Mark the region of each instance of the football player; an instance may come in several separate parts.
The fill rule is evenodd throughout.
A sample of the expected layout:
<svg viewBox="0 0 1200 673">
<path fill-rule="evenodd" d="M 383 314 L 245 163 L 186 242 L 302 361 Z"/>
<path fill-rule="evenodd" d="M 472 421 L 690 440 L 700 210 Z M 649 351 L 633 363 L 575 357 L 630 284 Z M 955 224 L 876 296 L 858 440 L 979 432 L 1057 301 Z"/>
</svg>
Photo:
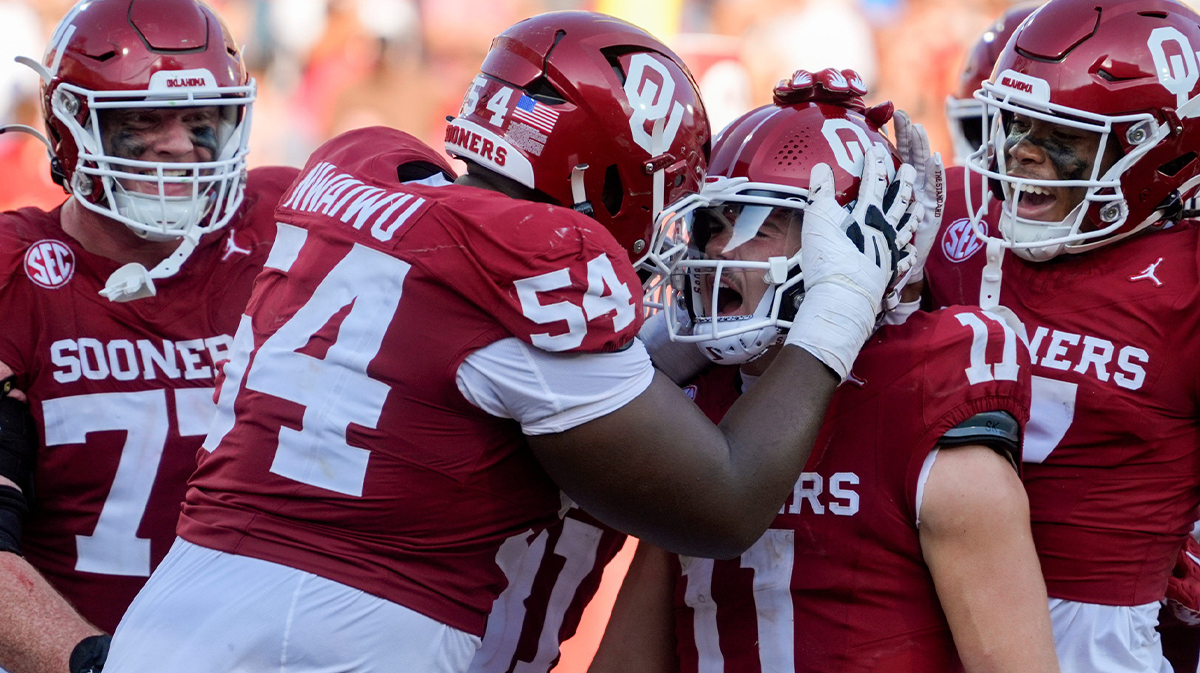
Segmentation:
<svg viewBox="0 0 1200 673">
<path fill-rule="evenodd" d="M 0 214 L 0 377 L 6 396 L 0 400 L 0 622 L 0 666 L 14 673 L 45 673 L 87 669 L 102 662 L 109 632 L 170 546 L 186 484 L 212 413 L 213 362 L 226 358 L 239 317 L 274 236 L 273 207 L 297 173 L 291 169 L 246 170 L 247 139 L 255 89 L 245 70 L 239 45 L 209 7 L 192 0 L 97 0 L 76 5 L 58 25 L 42 62 L 24 60 L 41 75 L 43 108 L 53 175 L 70 197 L 49 213 L 31 208 Z"/>
<path fill-rule="evenodd" d="M 902 325 L 884 325 L 864 347 L 848 380 L 835 394 L 815 448 L 789 499 L 764 535 L 737 559 L 721 560 L 668 554 L 648 544 L 640 544 L 592 671 L 764 671 L 930 673 L 960 671 L 1057 671 L 1043 586 L 1030 534 L 1027 504 L 1018 473 L 1022 432 L 1030 398 L 1028 358 L 1003 319 L 975 308 L 954 307 L 931 313 L 914 312 Z M 747 113 L 722 133 L 715 144 L 708 182 L 701 193 L 668 209 L 686 234 L 690 253 L 674 264 L 674 299 L 690 319 L 671 324 L 676 340 L 694 343 L 717 364 L 688 385 L 700 410 L 717 422 L 740 397 L 758 388 L 806 295 L 808 228 L 841 214 L 821 199 L 829 191 L 843 204 L 857 193 L 850 147 L 892 146 L 880 130 L 888 115 L 865 107 L 855 94 L 822 86 L 823 74 L 802 73 L 775 91 L 775 103 Z"/>
<path fill-rule="evenodd" d="M 1176 555 L 1192 526 L 1200 492 L 1200 364 L 1197 345 L 1199 254 L 1197 223 L 1182 218 L 1181 204 L 1200 180 L 1200 68 L 1194 67 L 1200 42 L 1200 17 L 1181 3 L 1156 0 L 1051 0 L 1019 26 L 978 95 L 990 120 L 982 147 L 967 160 L 971 181 L 986 179 L 995 198 L 948 201 L 945 228 L 927 262 L 928 292 L 935 306 L 969 303 L 1014 314 L 1024 325 L 1033 368 L 1033 405 L 1025 446 L 1024 480 L 1029 496 L 1034 537 L 1047 585 L 1058 652 L 1064 671 L 1168 671 L 1155 626 Z M 954 225 L 964 217 L 982 238 L 966 237 Z"/>
<path fill-rule="evenodd" d="M 818 259 L 807 272 L 809 298 L 770 373 L 718 429 L 672 383 L 654 371 L 635 334 L 642 322 L 639 279 L 629 261 L 646 255 L 656 195 L 671 199 L 697 187 L 705 171 L 709 132 L 695 84 L 676 55 L 644 31 L 609 16 L 562 11 L 525 20 L 498 36 L 446 134 L 447 149 L 468 162 L 468 174 L 451 184 L 441 176 L 396 176 L 398 159 L 430 150 L 384 131 L 344 135 L 319 148 L 277 210 L 280 232 L 235 339 L 214 423 L 184 505 L 177 543 L 117 629 L 109 662 L 112 671 L 396 671 L 465 671 L 479 645 L 492 604 L 542 528 L 557 520 L 563 493 L 606 524 L 681 552 L 735 556 L 761 534 L 799 475 L 829 398 L 871 330 L 910 226 L 911 169 L 901 169 L 889 199 L 885 155 L 873 149 L 863 161 L 867 187 L 851 220 L 809 231 Z M 689 419 L 686 428 L 662 422 L 663 416 Z"/>
<path fill-rule="evenodd" d="M 561 520 L 542 531 L 521 558 L 513 560 L 506 573 L 510 583 L 494 604 L 480 649 L 469 668 L 472 673 L 546 673 L 558 663 L 561 643 L 575 634 L 584 610 L 596 592 L 607 564 L 619 553 L 626 537 L 575 507 L 566 508 Z M 682 384 L 713 363 L 693 344 L 671 342 L 665 319 L 667 314 L 660 312 L 648 320 L 638 336 L 645 342 L 657 369 Z M 831 128 L 821 143 L 846 143 L 841 156 L 853 167 L 846 169 L 856 175 L 861 174 L 862 146 L 852 128 Z M 671 258 L 681 250 L 676 237 L 659 230 L 650 247 L 649 266 L 669 273 Z M 932 186 L 934 157 L 928 157 L 928 142 L 909 142 L 900 157 L 929 177 L 932 183 L 919 182 L 925 188 Z M 863 93 L 861 78 L 854 71 L 830 71 L 821 73 L 821 86 Z M 914 136 L 901 112 L 896 126 L 908 139 Z M 940 209 L 934 202 L 926 215 L 934 217 Z M 916 301 L 902 306 L 909 311 L 917 309 Z M 937 230 L 936 221 L 920 225 Z M 884 114 L 882 107 L 871 114 Z M 649 304 L 653 290 L 646 295 Z M 660 287 L 656 281 L 650 287 Z"/>
</svg>

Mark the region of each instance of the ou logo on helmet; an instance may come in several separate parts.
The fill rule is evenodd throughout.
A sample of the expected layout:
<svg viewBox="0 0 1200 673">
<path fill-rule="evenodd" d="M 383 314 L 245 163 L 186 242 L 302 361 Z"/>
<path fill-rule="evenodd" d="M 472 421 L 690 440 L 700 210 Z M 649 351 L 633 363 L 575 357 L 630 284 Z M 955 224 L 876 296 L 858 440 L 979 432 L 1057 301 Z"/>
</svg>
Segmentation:
<svg viewBox="0 0 1200 673">
<path fill-rule="evenodd" d="M 866 149 L 871 143 L 864 130 L 859 126 L 846 119 L 825 119 L 822 128 L 822 132 L 833 152 L 838 165 L 845 171 L 855 176 L 860 176 L 863 169 L 863 162 Z M 885 162 L 889 181 L 895 177 L 895 166 L 890 162 Z M 887 149 L 883 142 L 875 142 L 876 146 Z"/>
<path fill-rule="evenodd" d="M 660 155 L 673 145 L 685 111 L 684 106 L 674 99 L 676 83 L 669 68 L 649 54 L 644 52 L 635 54 L 631 59 L 630 68 L 624 87 L 624 91 L 633 110 L 629 123 L 634 141 L 652 157 Z M 652 133 L 647 131 L 647 122 L 652 130 L 661 120 L 665 120 L 660 143 L 656 148 Z M 650 71 L 656 72 L 661 84 L 650 77 Z"/>
<path fill-rule="evenodd" d="M 1191 97 L 1191 93 L 1200 78 L 1200 70 L 1197 66 L 1197 57 L 1200 53 L 1194 51 L 1187 37 L 1174 27 L 1167 26 L 1154 29 L 1151 33 L 1148 44 L 1160 82 L 1164 88 L 1176 96 L 1178 107 L 1182 107 Z M 1174 44 L 1173 53 L 1167 54 L 1167 44 Z"/>
<path fill-rule="evenodd" d="M 72 278 L 76 266 L 72 250 L 60 241 L 47 239 L 33 244 L 27 251 L 24 258 L 25 271 L 30 280 L 38 286 L 48 289 L 57 289 L 66 285 Z"/>
</svg>

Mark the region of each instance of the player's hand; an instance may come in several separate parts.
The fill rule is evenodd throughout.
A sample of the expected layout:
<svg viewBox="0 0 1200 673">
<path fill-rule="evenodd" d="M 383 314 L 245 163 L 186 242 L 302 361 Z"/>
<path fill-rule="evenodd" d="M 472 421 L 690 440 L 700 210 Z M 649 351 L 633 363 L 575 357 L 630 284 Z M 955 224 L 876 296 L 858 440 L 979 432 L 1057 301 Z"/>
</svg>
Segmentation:
<svg viewBox="0 0 1200 673">
<path fill-rule="evenodd" d="M 874 146 L 865 154 L 863 172 L 857 201 L 849 212 L 838 204 L 832 170 L 820 163 L 811 172 L 809 194 L 801 236 L 801 266 L 806 293 L 785 343 L 805 348 L 845 380 L 859 350 L 873 331 L 884 300 L 896 280 L 898 265 L 913 237 L 919 206 L 913 203 L 913 167 L 903 165 L 889 184 L 886 165 L 891 159 L 886 150 Z"/>
<path fill-rule="evenodd" d="M 1191 626 L 1200 626 L 1200 544 L 1189 535 L 1186 543 L 1180 551 L 1172 574 L 1168 579 L 1166 598 L 1167 603 L 1175 617 L 1182 622 Z"/>
<path fill-rule="evenodd" d="M 914 200 L 921 205 L 921 215 L 916 225 L 913 262 L 903 286 L 922 282 L 924 278 L 924 266 L 940 227 L 944 210 L 946 193 L 946 181 L 944 165 L 940 153 L 931 153 L 927 132 L 921 124 L 913 123 L 905 111 L 897 111 L 893 118 L 898 152 L 903 163 L 914 168 Z"/>
</svg>

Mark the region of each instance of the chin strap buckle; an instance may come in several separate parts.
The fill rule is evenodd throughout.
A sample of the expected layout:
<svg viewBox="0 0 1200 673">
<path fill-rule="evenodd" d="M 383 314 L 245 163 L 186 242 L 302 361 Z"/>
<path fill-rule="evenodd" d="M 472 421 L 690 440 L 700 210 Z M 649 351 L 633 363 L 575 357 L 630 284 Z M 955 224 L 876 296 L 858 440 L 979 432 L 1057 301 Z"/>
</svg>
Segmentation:
<svg viewBox="0 0 1200 673">
<path fill-rule="evenodd" d="M 139 263 L 130 263 L 121 267 L 108 278 L 104 289 L 98 293 L 113 302 L 120 303 L 156 296 L 157 290 L 154 280 L 172 277 L 176 274 L 195 249 L 198 241 L 193 235 L 188 235 L 182 241 L 175 251 L 151 270 L 147 270 L 145 266 Z"/>
<path fill-rule="evenodd" d="M 121 267 L 107 279 L 104 290 L 99 291 L 101 295 L 113 302 L 120 303 L 151 297 L 156 295 L 155 283 L 146 267 L 138 263 L 130 263 Z"/>
</svg>

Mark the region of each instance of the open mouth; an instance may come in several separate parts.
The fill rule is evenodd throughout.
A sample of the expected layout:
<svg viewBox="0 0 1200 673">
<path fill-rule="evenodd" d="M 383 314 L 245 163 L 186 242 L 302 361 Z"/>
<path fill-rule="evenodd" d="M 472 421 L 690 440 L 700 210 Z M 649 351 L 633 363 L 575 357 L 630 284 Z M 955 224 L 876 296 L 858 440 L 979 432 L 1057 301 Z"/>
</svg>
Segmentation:
<svg viewBox="0 0 1200 673">
<path fill-rule="evenodd" d="M 1058 201 L 1058 196 L 1049 188 L 1021 184 L 1018 188 L 1019 194 L 1018 205 L 1016 215 L 1021 218 L 1032 220 L 1044 220 L 1057 219 L 1049 217 L 1049 213 L 1053 211 Z"/>
<path fill-rule="evenodd" d="M 726 281 L 722 280 L 718 288 L 717 299 L 717 316 L 737 315 L 743 304 L 743 294 L 729 285 Z"/>
</svg>

